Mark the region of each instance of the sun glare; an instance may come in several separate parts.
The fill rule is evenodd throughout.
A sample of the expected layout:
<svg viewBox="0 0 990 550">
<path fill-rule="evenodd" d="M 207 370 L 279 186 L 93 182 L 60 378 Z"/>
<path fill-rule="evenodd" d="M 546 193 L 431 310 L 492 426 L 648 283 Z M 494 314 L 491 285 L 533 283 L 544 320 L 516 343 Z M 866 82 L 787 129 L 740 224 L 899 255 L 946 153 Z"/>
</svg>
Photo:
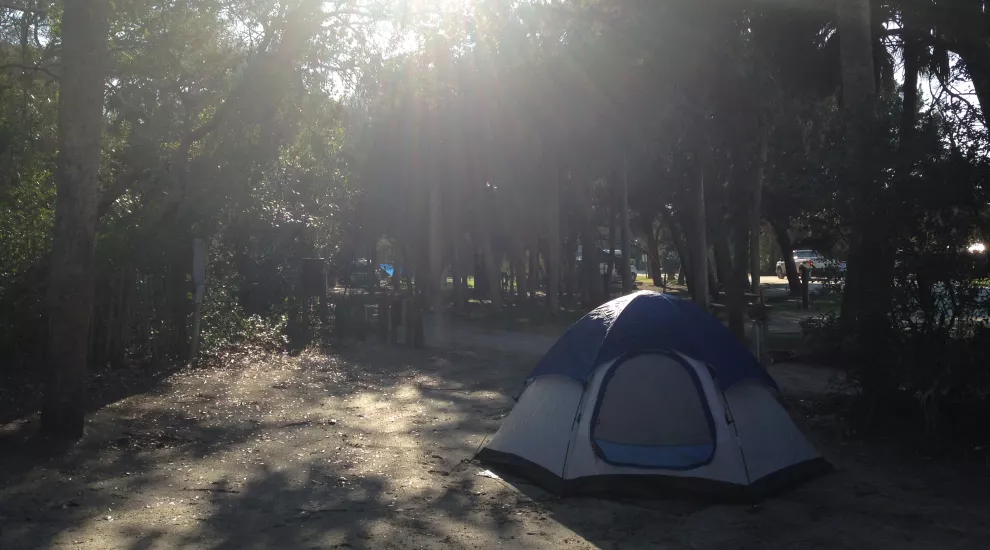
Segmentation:
<svg viewBox="0 0 990 550">
<path fill-rule="evenodd" d="M 462 24 L 473 17 L 480 3 L 487 0 L 392 0 L 394 4 L 395 21 L 384 23 L 382 34 L 390 37 L 392 44 L 389 55 L 403 55 L 419 50 L 424 44 L 422 37 L 432 33 L 443 35 L 445 27 Z"/>
</svg>

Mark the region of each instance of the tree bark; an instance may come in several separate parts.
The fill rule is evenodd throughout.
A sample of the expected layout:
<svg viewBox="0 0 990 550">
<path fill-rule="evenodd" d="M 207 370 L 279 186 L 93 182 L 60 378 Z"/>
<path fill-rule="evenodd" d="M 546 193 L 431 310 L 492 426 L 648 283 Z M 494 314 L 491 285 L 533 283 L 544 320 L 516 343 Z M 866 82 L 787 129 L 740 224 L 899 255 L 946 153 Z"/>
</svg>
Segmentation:
<svg viewBox="0 0 990 550">
<path fill-rule="evenodd" d="M 718 283 L 717 279 L 716 268 L 710 256 L 706 262 L 707 268 L 709 297 L 708 304 L 717 303 L 719 299 Z"/>
<path fill-rule="evenodd" d="M 455 311 L 463 311 L 465 303 L 465 290 L 462 285 L 463 269 L 461 262 L 461 241 L 455 234 L 452 251 L 451 270 L 453 286 L 453 303 Z"/>
<path fill-rule="evenodd" d="M 712 295 L 717 297 L 719 291 L 726 291 L 734 274 L 732 267 L 732 260 L 730 252 L 729 241 L 724 222 L 711 223 L 711 237 L 715 268 L 717 286 L 713 290 Z"/>
<path fill-rule="evenodd" d="M 742 342 L 745 338 L 746 301 L 745 294 L 748 287 L 747 273 L 750 267 L 749 259 L 750 237 L 749 225 L 750 221 L 750 194 L 752 189 L 751 176 L 746 170 L 740 170 L 731 185 L 730 196 L 735 198 L 730 203 L 730 219 L 732 223 L 733 253 L 731 264 L 732 273 L 724 284 L 729 308 L 729 326 L 734 335 Z"/>
<path fill-rule="evenodd" d="M 874 65 L 869 0 L 839 0 L 838 11 L 843 89 L 842 95 L 845 126 L 847 164 L 854 189 L 852 231 L 846 286 L 842 302 L 841 320 L 843 325 L 865 340 L 875 338 L 882 329 L 892 298 L 893 257 L 890 245 L 890 223 L 884 200 L 884 190 L 869 167 L 871 138 L 876 126 L 877 110 L 877 94 L 873 71 Z"/>
<path fill-rule="evenodd" d="M 610 297 L 610 284 L 614 271 L 615 266 L 616 230 L 616 215 L 614 201 L 610 201 L 608 208 L 609 225 L 608 230 L 608 240 L 609 254 L 605 272 L 603 275 L 603 295 L 607 301 Z"/>
<path fill-rule="evenodd" d="M 661 287 L 662 279 L 663 276 L 659 258 L 659 241 L 657 233 L 653 226 L 653 217 L 644 218 L 643 226 L 642 228 L 647 237 L 647 253 L 650 273 L 654 286 Z"/>
<path fill-rule="evenodd" d="M 972 79 L 974 87 L 981 109 L 985 126 L 990 126 L 988 120 L 990 109 L 990 47 L 985 42 L 976 48 L 972 48 L 972 52 L 968 55 L 963 56 Z"/>
<path fill-rule="evenodd" d="M 752 188 L 750 197 L 749 224 L 749 250 L 750 291 L 754 294 L 759 294 L 760 288 L 761 271 L 760 267 L 761 249 L 760 251 L 762 208 L 762 190 L 765 177 L 765 170 L 767 159 L 769 132 L 768 128 L 760 128 L 760 138 L 759 153 L 754 177 L 752 181 Z"/>
<path fill-rule="evenodd" d="M 548 296 L 547 305 L 552 315 L 556 315 L 559 310 L 559 295 L 561 252 L 560 225 L 560 180 L 562 173 L 560 167 L 555 165 L 550 174 L 550 183 L 548 191 L 548 237 L 547 274 L 548 278 L 547 291 Z"/>
<path fill-rule="evenodd" d="M 592 309 L 601 304 L 601 276 L 599 264 L 600 254 L 598 242 L 598 230 L 594 222 L 594 217 L 592 213 L 588 212 L 583 225 L 581 234 L 582 242 L 582 273 L 581 277 L 583 290 L 582 297 L 585 308 Z"/>
<path fill-rule="evenodd" d="M 576 259 L 577 249 L 580 238 L 579 232 L 575 231 L 567 237 L 564 247 L 564 256 L 562 262 L 564 273 L 563 277 L 564 285 L 564 295 L 567 296 L 568 304 L 574 304 L 578 291 L 578 277 Z"/>
<path fill-rule="evenodd" d="M 441 213 L 441 196 L 438 177 L 430 177 L 428 184 L 428 225 L 428 238 L 429 242 L 428 259 L 429 265 L 427 270 L 429 281 L 427 287 L 429 308 L 439 313 L 443 308 L 443 298 L 441 276 L 443 256 Z"/>
<path fill-rule="evenodd" d="M 698 306 L 707 311 L 709 302 L 708 257 L 707 229 L 706 224 L 704 183 L 704 167 L 699 164 L 696 169 L 696 174 L 689 191 L 689 205 L 690 213 L 688 217 L 690 227 L 685 230 L 688 254 L 691 264 L 688 275 L 694 301 Z"/>
<path fill-rule="evenodd" d="M 621 259 L 620 272 L 622 283 L 622 288 L 623 294 L 627 294 L 633 291 L 633 283 L 630 270 L 631 266 L 630 247 L 630 230 L 628 196 L 628 184 L 630 159 L 628 153 L 623 157 L 622 173 L 619 194 L 620 222 L 620 237 Z"/>
<path fill-rule="evenodd" d="M 516 266 L 515 274 L 517 294 L 516 299 L 517 305 L 525 303 L 528 299 L 527 270 L 527 259 L 525 247 L 518 246 L 514 251 L 512 260 Z"/>
<path fill-rule="evenodd" d="M 678 284 L 683 284 L 687 283 L 689 293 L 693 301 L 694 297 L 693 279 L 691 273 L 692 264 L 684 232 L 676 219 L 666 210 L 662 210 L 661 215 L 670 233 L 673 245 L 680 261 L 680 268 L 678 272 L 677 280 Z"/>
<path fill-rule="evenodd" d="M 496 258 L 492 245 L 490 236 L 486 233 L 482 235 L 482 247 L 485 275 L 488 287 L 488 296 L 492 305 L 492 309 L 496 312 L 501 311 L 502 305 L 500 259 Z"/>
<path fill-rule="evenodd" d="M 979 36 L 954 36 L 951 43 L 952 49 L 962 58 L 973 84 L 980 106 L 984 124 L 990 126 L 988 122 L 990 109 L 990 44 L 984 33 L 985 26 L 979 27 L 980 31 Z M 973 6 L 980 6 L 977 2 Z M 976 17 L 983 17 L 982 13 Z"/>
<path fill-rule="evenodd" d="M 56 177 L 57 196 L 48 295 L 49 324 L 46 369 L 46 385 L 41 419 L 43 432 L 56 437 L 78 438 L 83 435 L 86 400 L 86 376 L 95 282 L 95 261 L 94 257 L 104 91 L 105 62 L 108 40 L 108 21 L 109 3 L 105 0 L 63 2 L 62 27 L 62 73 L 60 81 L 58 113 L 58 155 Z"/>
<path fill-rule="evenodd" d="M 918 93 L 919 75 L 925 48 L 922 31 L 919 27 L 918 15 L 911 10 L 907 9 L 902 11 L 902 28 L 904 71 L 903 96 L 899 146 L 902 151 L 910 144 L 913 135 L 917 119 L 918 105 Z"/>
<path fill-rule="evenodd" d="M 535 303 L 540 284 L 539 278 L 540 266 L 539 237 L 534 233 L 534 238 L 529 250 L 529 286 L 530 300 Z"/>
<path fill-rule="evenodd" d="M 788 283 L 790 296 L 800 296 L 801 292 L 801 285 L 798 271 L 793 256 L 793 245 L 787 230 L 787 224 L 776 220 L 770 220 L 770 224 L 776 235 L 777 240 L 785 266 L 785 272 Z"/>
</svg>

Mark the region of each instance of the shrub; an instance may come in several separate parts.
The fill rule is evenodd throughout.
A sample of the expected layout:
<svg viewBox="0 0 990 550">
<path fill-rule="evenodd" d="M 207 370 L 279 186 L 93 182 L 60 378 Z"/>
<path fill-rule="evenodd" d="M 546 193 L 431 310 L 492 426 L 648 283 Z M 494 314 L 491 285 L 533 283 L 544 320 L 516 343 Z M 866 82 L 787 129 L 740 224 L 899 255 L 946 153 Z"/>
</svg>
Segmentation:
<svg viewBox="0 0 990 550">
<path fill-rule="evenodd" d="M 803 342 L 807 351 L 815 360 L 829 363 L 833 363 L 839 359 L 844 335 L 839 325 L 837 313 L 828 312 L 824 314 L 803 319 L 799 324 L 801 328 Z"/>
<path fill-rule="evenodd" d="M 258 351 L 272 352 L 284 349 L 288 340 L 285 335 L 286 315 L 276 315 L 266 318 L 256 314 L 248 316 L 227 285 L 228 281 L 217 281 L 208 285 L 201 318 L 200 349 L 200 357 L 206 360 L 222 358 L 243 352 Z"/>
</svg>

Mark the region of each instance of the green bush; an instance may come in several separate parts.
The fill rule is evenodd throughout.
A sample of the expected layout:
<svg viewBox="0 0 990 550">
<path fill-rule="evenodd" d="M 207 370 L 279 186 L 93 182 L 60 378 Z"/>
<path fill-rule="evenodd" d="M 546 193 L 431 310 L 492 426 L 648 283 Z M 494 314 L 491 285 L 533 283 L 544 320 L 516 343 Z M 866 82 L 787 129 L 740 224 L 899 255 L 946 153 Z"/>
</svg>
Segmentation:
<svg viewBox="0 0 990 550">
<path fill-rule="evenodd" d="M 844 334 L 839 325 L 838 315 L 834 312 L 828 312 L 824 314 L 803 319 L 799 323 L 801 329 L 803 342 L 806 350 L 815 360 L 831 363 L 836 361 L 840 358 L 843 345 Z"/>
<path fill-rule="evenodd" d="M 215 359 L 246 351 L 260 351 L 271 352 L 283 350 L 288 343 L 285 332 L 287 320 L 286 315 L 276 315 L 265 318 L 258 314 L 250 315 L 245 314 L 244 309 L 228 289 L 227 281 L 217 281 L 208 285 L 202 311 L 200 341 L 200 357 L 207 359 Z"/>
</svg>

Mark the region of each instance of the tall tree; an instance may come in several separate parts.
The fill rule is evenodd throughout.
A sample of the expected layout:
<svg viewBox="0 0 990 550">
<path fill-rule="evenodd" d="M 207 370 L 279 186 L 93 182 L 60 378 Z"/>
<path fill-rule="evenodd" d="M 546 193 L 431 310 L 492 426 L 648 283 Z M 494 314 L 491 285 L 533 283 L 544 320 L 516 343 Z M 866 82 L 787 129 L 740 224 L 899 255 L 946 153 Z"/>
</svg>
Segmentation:
<svg viewBox="0 0 990 550">
<path fill-rule="evenodd" d="M 853 183 L 853 214 L 847 286 L 842 303 L 842 315 L 845 326 L 855 327 L 861 337 L 868 337 L 859 330 L 860 321 L 879 322 L 889 309 L 893 260 L 889 251 L 889 226 L 885 221 L 885 208 L 883 204 L 883 191 L 869 165 L 871 160 L 868 150 L 876 128 L 877 114 L 877 93 L 874 66 L 874 53 L 869 0 L 839 0 L 838 5 L 842 83 L 842 96 L 847 159 L 848 177 Z"/>
<path fill-rule="evenodd" d="M 708 275 L 708 249 L 705 204 L 705 171 L 701 163 L 697 162 L 695 173 L 691 175 L 688 203 L 689 212 L 686 217 L 690 226 L 684 230 L 687 243 L 687 253 L 690 264 L 688 271 L 689 283 L 694 302 L 706 310 L 708 309 L 710 285 Z"/>
<path fill-rule="evenodd" d="M 619 198 L 620 220 L 620 239 L 621 259 L 620 272 L 623 292 L 628 293 L 632 291 L 634 284 L 631 277 L 630 232 L 630 220 L 628 196 L 630 161 L 629 152 L 623 154 L 620 182 Z"/>
<path fill-rule="evenodd" d="M 554 158 L 552 168 L 549 175 L 549 183 L 547 193 L 548 242 L 547 271 L 548 282 L 547 287 L 547 304 L 552 316 L 559 312 L 559 294 L 561 251 L 560 226 L 560 180 L 562 176 L 561 169 L 556 158 Z"/>
<path fill-rule="evenodd" d="M 62 26 L 62 71 L 59 91 L 57 197 L 49 289 L 49 327 L 47 353 L 47 381 L 42 414 L 42 430 L 49 435 L 76 438 L 83 436 L 86 401 L 86 375 L 95 281 L 94 257 L 104 92 L 105 59 L 107 51 L 109 2 L 105 0 L 70 0 L 63 3 Z"/>
</svg>

